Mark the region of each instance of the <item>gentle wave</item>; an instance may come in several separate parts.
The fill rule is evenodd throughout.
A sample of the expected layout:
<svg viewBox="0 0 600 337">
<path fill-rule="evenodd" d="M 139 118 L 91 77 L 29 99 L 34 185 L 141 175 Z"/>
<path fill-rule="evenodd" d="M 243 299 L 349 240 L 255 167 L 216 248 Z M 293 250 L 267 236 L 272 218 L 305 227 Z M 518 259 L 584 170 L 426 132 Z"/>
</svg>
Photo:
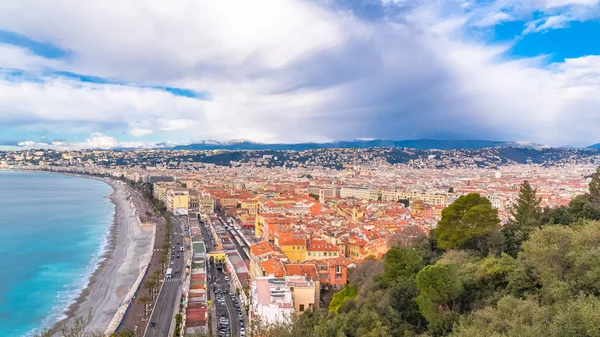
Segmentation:
<svg viewBox="0 0 600 337">
<path fill-rule="evenodd" d="M 108 251 L 110 242 L 109 241 L 111 227 L 109 224 L 102 239 L 100 247 L 93 255 L 84 273 L 76 280 L 72 283 L 65 285 L 66 290 L 59 291 L 55 297 L 57 299 L 58 303 L 52 307 L 52 314 L 43 320 L 40 328 L 34 329 L 23 335 L 23 337 L 31 337 L 37 332 L 41 331 L 47 328 L 51 328 L 57 323 L 67 317 L 66 313 L 71 305 L 75 303 L 80 294 L 88 287 L 92 276 L 106 258 L 104 256 Z M 114 222 L 115 215 L 113 215 L 113 220 Z"/>
</svg>

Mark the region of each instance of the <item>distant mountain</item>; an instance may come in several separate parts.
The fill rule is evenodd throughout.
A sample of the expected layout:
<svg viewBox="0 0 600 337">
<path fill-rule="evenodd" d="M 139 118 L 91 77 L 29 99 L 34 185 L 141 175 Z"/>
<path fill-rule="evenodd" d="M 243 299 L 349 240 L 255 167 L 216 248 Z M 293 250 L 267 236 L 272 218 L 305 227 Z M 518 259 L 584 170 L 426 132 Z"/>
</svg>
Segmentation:
<svg viewBox="0 0 600 337">
<path fill-rule="evenodd" d="M 293 144 L 277 143 L 271 143 L 271 144 L 252 142 L 248 140 L 237 140 L 225 142 L 220 142 L 211 140 L 185 145 L 179 145 L 170 148 L 173 150 L 293 150 L 298 151 L 325 148 L 360 148 L 381 147 L 404 148 L 410 148 L 422 150 L 437 149 L 441 150 L 464 149 L 474 149 L 504 147 L 539 148 L 547 148 L 547 146 L 529 142 L 515 142 L 480 140 L 439 140 L 433 139 L 399 140 L 371 139 L 367 140 L 336 141 L 324 143 L 297 143 Z"/>
<path fill-rule="evenodd" d="M 591 145 L 586 148 L 590 149 L 600 149 L 600 143 L 596 143 L 596 144 Z"/>
</svg>

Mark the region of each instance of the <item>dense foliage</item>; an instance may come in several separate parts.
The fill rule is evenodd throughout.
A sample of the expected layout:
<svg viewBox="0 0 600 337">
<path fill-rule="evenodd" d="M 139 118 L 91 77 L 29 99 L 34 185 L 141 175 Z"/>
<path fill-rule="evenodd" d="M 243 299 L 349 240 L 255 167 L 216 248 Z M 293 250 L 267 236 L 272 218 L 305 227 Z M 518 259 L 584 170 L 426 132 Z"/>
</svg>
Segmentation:
<svg viewBox="0 0 600 337">
<path fill-rule="evenodd" d="M 444 212 L 440 225 L 428 238 L 420 237 L 409 242 L 398 240 L 381 261 L 369 259 L 353 270 L 349 277 L 349 284 L 338 296 L 330 308 L 307 312 L 296 318 L 290 326 L 276 331 L 278 336 L 354 337 L 375 336 L 449 336 L 460 337 L 495 336 L 600 336 L 600 228 L 600 171 L 593 175 L 589 193 L 574 199 L 569 206 L 542 210 L 534 188 L 525 181 L 521 187 L 519 198 L 514 206 L 513 220 L 502 228 L 486 198 L 474 194 L 461 197 Z"/>
</svg>

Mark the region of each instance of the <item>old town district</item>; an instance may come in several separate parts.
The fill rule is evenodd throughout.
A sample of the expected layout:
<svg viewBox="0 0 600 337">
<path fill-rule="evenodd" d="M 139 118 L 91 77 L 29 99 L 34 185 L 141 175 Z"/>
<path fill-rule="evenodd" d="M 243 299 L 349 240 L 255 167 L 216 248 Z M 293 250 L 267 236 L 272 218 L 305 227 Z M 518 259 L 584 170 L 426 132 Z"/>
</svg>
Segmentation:
<svg viewBox="0 0 600 337">
<path fill-rule="evenodd" d="M 189 219 L 194 261 L 213 259 L 221 262 L 247 312 L 248 321 L 258 321 L 268 324 L 285 323 L 296 313 L 328 306 L 334 292 L 345 286 L 349 269 L 369 258 L 379 259 L 399 240 L 404 240 L 428 234 L 436 225 L 444 208 L 462 194 L 481 191 L 469 184 L 452 191 L 431 194 L 406 190 L 369 188 L 310 182 L 256 182 L 228 179 L 220 181 L 191 177 L 175 179 L 171 176 L 153 176 L 151 185 L 154 199 L 162 201 L 169 212 Z M 193 332 L 207 326 L 208 308 L 206 304 L 206 284 L 210 287 L 210 277 L 206 283 L 205 268 L 195 268 L 192 264 L 184 331 Z M 581 178 L 571 180 L 571 189 L 545 193 L 541 192 L 545 204 L 559 205 L 567 203 L 573 193 L 585 188 L 585 180 Z M 519 191 L 515 188 L 504 188 L 505 196 L 501 203 L 491 198 L 503 222 L 507 220 L 511 211 L 505 206 L 513 201 Z M 499 180 L 500 174 L 491 173 L 490 181 Z"/>
</svg>

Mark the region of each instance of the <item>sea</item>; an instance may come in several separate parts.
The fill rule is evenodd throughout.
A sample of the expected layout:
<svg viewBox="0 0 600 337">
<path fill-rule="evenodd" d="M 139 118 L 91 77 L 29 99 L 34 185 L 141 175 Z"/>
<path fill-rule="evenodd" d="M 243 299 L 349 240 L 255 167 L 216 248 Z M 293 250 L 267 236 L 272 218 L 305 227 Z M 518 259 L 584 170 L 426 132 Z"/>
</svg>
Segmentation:
<svg viewBox="0 0 600 337">
<path fill-rule="evenodd" d="M 105 183 L 96 180 L 58 174 L 34 172 L 0 171 L 0 337 L 32 336 L 37 330 L 51 326 L 66 317 L 64 313 L 87 285 L 91 276 L 101 261 L 108 245 L 110 227 L 114 216 L 114 206 L 107 197 L 114 190 Z"/>
</svg>

